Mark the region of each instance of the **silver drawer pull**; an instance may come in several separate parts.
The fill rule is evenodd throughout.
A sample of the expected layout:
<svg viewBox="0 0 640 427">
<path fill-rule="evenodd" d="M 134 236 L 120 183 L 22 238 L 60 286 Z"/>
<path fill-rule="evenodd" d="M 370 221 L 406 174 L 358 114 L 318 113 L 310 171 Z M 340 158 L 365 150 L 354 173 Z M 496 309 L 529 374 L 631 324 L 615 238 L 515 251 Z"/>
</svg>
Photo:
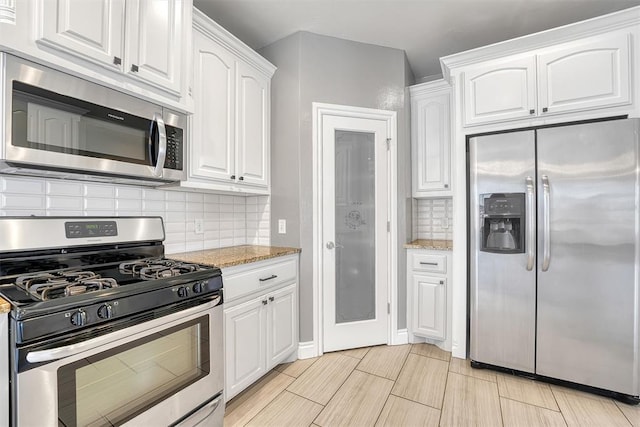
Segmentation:
<svg viewBox="0 0 640 427">
<path fill-rule="evenodd" d="M 277 275 L 272 275 L 266 278 L 259 278 L 259 281 L 262 282 L 263 282 L 274 279 L 278 277 Z"/>
<path fill-rule="evenodd" d="M 438 263 L 430 262 L 420 262 L 421 265 L 425 265 L 436 266 L 438 265 Z"/>
</svg>

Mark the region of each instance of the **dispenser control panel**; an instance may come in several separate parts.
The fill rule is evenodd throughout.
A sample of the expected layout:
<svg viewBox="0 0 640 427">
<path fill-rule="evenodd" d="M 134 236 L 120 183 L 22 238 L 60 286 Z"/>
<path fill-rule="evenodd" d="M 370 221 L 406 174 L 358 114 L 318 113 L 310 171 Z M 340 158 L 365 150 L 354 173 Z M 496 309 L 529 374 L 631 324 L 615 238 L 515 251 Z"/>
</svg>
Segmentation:
<svg viewBox="0 0 640 427">
<path fill-rule="evenodd" d="M 480 251 L 509 254 L 524 252 L 525 224 L 525 193 L 491 193 L 480 195 L 480 214 L 482 223 L 480 240 L 481 244 Z"/>
</svg>

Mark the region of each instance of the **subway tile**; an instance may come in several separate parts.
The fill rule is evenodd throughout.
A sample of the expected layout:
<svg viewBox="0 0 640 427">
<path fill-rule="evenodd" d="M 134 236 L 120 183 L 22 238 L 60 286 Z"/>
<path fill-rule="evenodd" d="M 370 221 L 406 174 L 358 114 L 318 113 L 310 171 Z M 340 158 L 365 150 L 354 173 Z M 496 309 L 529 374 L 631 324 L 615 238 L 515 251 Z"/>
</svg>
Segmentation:
<svg viewBox="0 0 640 427">
<path fill-rule="evenodd" d="M 186 246 L 184 242 L 180 243 L 176 243 L 166 244 L 165 242 L 165 254 L 173 254 L 177 253 L 186 252 Z"/>
<path fill-rule="evenodd" d="M 220 241 L 220 247 L 228 247 L 233 246 L 238 244 L 236 243 L 234 243 L 234 239 L 232 238 L 221 238 Z"/>
<path fill-rule="evenodd" d="M 156 212 L 163 212 L 165 207 L 165 202 L 160 200 L 152 200 L 154 199 L 149 200 L 145 199 L 142 203 L 142 211 L 146 213 L 151 211 Z"/>
<path fill-rule="evenodd" d="M 213 204 L 218 205 L 220 202 L 220 197 L 219 195 L 211 194 L 204 194 L 204 203 L 209 204 Z"/>
<path fill-rule="evenodd" d="M 0 211 L 0 216 L 45 216 L 46 212 L 44 209 L 4 209 Z"/>
<path fill-rule="evenodd" d="M 39 209 L 43 209 L 46 207 L 45 196 L 24 194 L 12 194 L 2 194 L 0 198 L 0 205 L 3 209 L 20 210 Z"/>
<path fill-rule="evenodd" d="M 84 209 L 90 211 L 94 211 L 98 210 L 105 211 L 111 211 L 112 215 L 115 208 L 115 200 L 108 198 L 84 198 Z"/>
<path fill-rule="evenodd" d="M 194 251 L 203 250 L 204 248 L 204 242 L 200 240 L 198 241 L 190 241 L 188 239 L 185 245 L 185 250 L 188 251 Z"/>
<path fill-rule="evenodd" d="M 220 247 L 220 243 L 219 239 L 213 239 L 211 240 L 205 240 L 203 249 L 215 249 Z"/>
<path fill-rule="evenodd" d="M 68 182 L 56 180 L 46 182 L 46 192 L 48 195 L 59 196 L 83 196 L 83 188 L 82 184 L 74 182 Z"/>
<path fill-rule="evenodd" d="M 232 204 L 234 203 L 234 199 L 233 196 L 223 195 L 221 196 L 220 197 L 220 203 L 223 204 Z"/>
<path fill-rule="evenodd" d="M 129 199 L 117 199 L 116 202 L 116 210 L 121 211 L 133 211 L 137 212 L 142 210 L 142 200 L 138 199 L 137 200 Z"/>
<path fill-rule="evenodd" d="M 79 197 L 55 196 L 46 196 L 46 208 L 54 210 L 83 210 L 83 198 Z"/>
<path fill-rule="evenodd" d="M 42 179 L 32 179 L 12 177 L 5 177 L 0 178 L 0 188 L 4 194 L 5 193 L 34 194 L 45 194 L 45 181 Z"/>
<path fill-rule="evenodd" d="M 216 241 L 219 240 L 220 236 L 220 234 L 219 230 L 215 230 L 209 231 L 205 230 L 204 235 L 203 233 L 204 239 L 205 241 L 216 240 Z"/>
<path fill-rule="evenodd" d="M 45 215 L 48 216 L 83 216 L 83 214 L 82 210 L 69 210 L 62 209 L 58 210 L 47 210 Z"/>
<path fill-rule="evenodd" d="M 156 201 L 164 201 L 165 199 L 165 191 L 154 189 L 144 189 L 143 192 L 143 199 L 149 201 L 153 200 Z"/>
<path fill-rule="evenodd" d="M 186 192 L 186 201 L 189 203 L 200 203 L 200 204 L 204 203 L 204 195 L 201 193 L 188 192 L 187 194 Z"/>
<path fill-rule="evenodd" d="M 83 194 L 85 197 L 98 198 L 109 198 L 113 199 L 115 196 L 115 188 L 111 185 L 89 184 L 83 184 Z"/>
<path fill-rule="evenodd" d="M 177 222 L 176 223 L 170 222 L 165 222 L 164 227 L 165 225 L 165 233 L 176 233 L 180 232 L 184 233 L 186 230 L 185 223 Z"/>
<path fill-rule="evenodd" d="M 185 223 L 186 221 L 186 216 L 185 212 L 175 212 L 167 211 L 165 214 L 165 218 L 167 222 L 178 222 Z"/>
<path fill-rule="evenodd" d="M 83 216 L 90 217 L 110 217 L 114 216 L 114 211 L 112 210 L 86 210 L 83 212 Z"/>
<path fill-rule="evenodd" d="M 140 200 L 142 197 L 142 189 L 131 186 L 116 186 L 115 191 L 116 189 L 116 198 L 121 199 L 131 199 Z"/>
</svg>

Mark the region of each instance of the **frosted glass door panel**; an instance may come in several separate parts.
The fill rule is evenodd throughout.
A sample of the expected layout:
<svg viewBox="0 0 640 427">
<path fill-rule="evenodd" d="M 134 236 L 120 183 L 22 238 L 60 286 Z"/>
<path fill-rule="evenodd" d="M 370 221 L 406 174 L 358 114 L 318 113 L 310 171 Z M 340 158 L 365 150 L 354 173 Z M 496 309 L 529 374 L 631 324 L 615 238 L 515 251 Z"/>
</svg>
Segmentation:
<svg viewBox="0 0 640 427">
<path fill-rule="evenodd" d="M 335 199 L 336 283 L 335 302 L 336 324 L 375 319 L 376 314 L 375 287 L 375 148 L 375 133 L 335 130 Z"/>
</svg>

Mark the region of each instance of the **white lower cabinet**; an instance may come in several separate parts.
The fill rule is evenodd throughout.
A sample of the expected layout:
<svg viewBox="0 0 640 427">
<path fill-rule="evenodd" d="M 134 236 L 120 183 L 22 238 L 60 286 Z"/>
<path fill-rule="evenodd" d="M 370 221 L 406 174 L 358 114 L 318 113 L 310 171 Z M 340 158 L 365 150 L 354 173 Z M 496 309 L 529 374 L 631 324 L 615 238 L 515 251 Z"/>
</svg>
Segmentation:
<svg viewBox="0 0 640 427">
<path fill-rule="evenodd" d="M 408 253 L 407 262 L 408 294 L 408 320 L 409 332 L 415 337 L 424 338 L 437 341 L 446 341 L 448 331 L 448 321 L 449 281 L 451 258 L 451 252 L 420 249 L 410 249 Z"/>
<path fill-rule="evenodd" d="M 227 401 L 252 384 L 275 366 L 288 358 L 297 351 L 298 341 L 298 304 L 297 299 L 298 289 L 298 255 L 293 255 L 222 270 L 225 290 L 224 327 L 225 357 L 225 397 Z"/>
</svg>

